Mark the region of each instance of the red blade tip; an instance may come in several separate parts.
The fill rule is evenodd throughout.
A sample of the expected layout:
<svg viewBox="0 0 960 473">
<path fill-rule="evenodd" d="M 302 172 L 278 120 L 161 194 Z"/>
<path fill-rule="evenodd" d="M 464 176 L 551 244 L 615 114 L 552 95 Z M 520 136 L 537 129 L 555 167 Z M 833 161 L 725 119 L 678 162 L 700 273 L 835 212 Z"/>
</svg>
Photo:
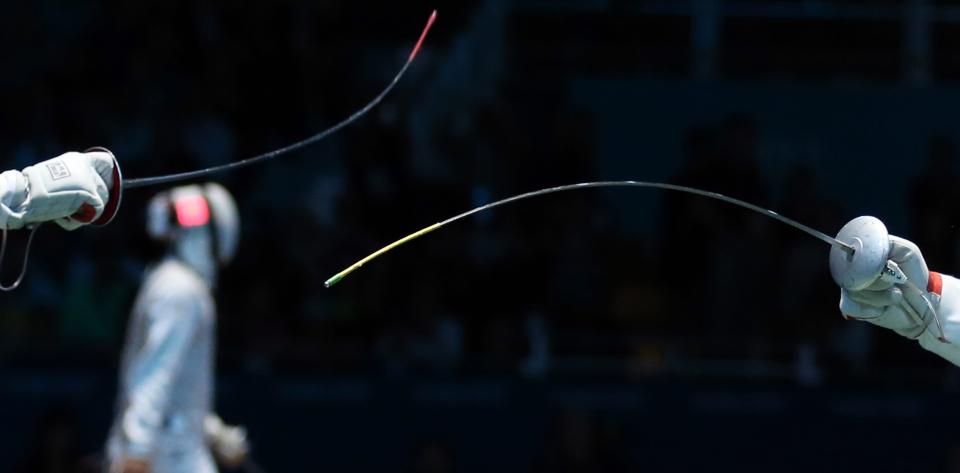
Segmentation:
<svg viewBox="0 0 960 473">
<path fill-rule="evenodd" d="M 419 52 L 426 37 L 429 31 L 436 19 L 437 15 L 437 10 L 433 10 L 433 11 L 426 24 L 417 42 L 408 59 L 408 62 L 412 61 L 416 56 Z"/>
</svg>

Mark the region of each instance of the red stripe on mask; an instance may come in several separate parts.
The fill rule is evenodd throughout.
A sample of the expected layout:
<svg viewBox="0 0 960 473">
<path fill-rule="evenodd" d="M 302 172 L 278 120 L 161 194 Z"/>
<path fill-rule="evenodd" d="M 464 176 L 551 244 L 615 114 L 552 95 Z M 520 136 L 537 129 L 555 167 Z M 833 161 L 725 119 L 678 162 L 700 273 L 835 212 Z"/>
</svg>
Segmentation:
<svg viewBox="0 0 960 473">
<path fill-rule="evenodd" d="M 174 204 L 177 218 L 179 225 L 186 228 L 201 226 L 207 224 L 210 218 L 210 212 L 205 198 L 200 195 L 178 199 Z"/>
</svg>

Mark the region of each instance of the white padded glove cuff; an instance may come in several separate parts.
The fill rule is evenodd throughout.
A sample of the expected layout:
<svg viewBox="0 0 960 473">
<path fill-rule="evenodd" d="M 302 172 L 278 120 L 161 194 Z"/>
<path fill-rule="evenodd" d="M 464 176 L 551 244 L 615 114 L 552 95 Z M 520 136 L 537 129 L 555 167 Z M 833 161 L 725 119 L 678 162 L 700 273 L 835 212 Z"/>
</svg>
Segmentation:
<svg viewBox="0 0 960 473">
<path fill-rule="evenodd" d="M 20 172 L 12 170 L 0 173 L 0 228 L 15 229 L 22 228 L 24 211 L 23 204 L 27 197 L 27 180 Z"/>
</svg>

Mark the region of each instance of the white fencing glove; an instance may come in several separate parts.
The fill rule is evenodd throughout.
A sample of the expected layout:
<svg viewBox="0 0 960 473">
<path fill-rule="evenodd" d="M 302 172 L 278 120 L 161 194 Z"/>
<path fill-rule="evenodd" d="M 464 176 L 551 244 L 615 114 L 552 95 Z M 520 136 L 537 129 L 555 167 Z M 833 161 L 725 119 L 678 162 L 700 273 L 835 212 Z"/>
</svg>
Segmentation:
<svg viewBox="0 0 960 473">
<path fill-rule="evenodd" d="M 929 271 L 919 248 L 910 241 L 891 235 L 889 259 L 899 267 L 910 284 L 895 284 L 887 278 L 880 278 L 862 291 L 850 291 L 841 287 L 840 309 L 845 318 L 866 321 L 892 330 L 905 337 L 918 340 L 923 347 L 960 366 L 960 299 L 960 280 L 935 272 Z"/>
<path fill-rule="evenodd" d="M 94 148 L 85 152 L 68 152 L 57 157 L 26 168 L 21 172 L 9 171 L 0 174 L 0 227 L 8 229 L 19 229 L 28 224 L 52 221 L 70 231 L 87 224 L 104 225 L 112 219 L 119 206 L 121 182 L 118 166 L 112 152 L 102 148 Z"/>
<path fill-rule="evenodd" d="M 239 466 L 246 460 L 250 448 L 247 438 L 246 429 L 240 426 L 231 426 L 226 424 L 216 415 L 210 414 L 205 417 L 204 424 L 205 438 L 215 456 L 221 464 L 229 468 L 235 468 Z"/>
</svg>

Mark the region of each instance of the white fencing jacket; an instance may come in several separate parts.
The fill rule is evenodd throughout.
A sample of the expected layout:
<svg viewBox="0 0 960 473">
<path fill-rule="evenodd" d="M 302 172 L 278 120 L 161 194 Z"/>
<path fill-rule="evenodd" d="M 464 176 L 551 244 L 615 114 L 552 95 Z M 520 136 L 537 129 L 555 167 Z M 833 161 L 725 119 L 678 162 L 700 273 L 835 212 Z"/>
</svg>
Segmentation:
<svg viewBox="0 0 960 473">
<path fill-rule="evenodd" d="M 176 258 L 170 256 L 149 271 L 135 303 L 129 324 L 120 373 L 116 418 L 112 427 L 107 448 L 111 463 L 121 458 L 135 458 L 147 461 L 154 473 L 198 473 L 215 472 L 216 468 L 204 439 L 204 417 L 211 412 L 214 376 L 215 326 L 215 304 L 208 283 L 196 272 Z"/>
</svg>

